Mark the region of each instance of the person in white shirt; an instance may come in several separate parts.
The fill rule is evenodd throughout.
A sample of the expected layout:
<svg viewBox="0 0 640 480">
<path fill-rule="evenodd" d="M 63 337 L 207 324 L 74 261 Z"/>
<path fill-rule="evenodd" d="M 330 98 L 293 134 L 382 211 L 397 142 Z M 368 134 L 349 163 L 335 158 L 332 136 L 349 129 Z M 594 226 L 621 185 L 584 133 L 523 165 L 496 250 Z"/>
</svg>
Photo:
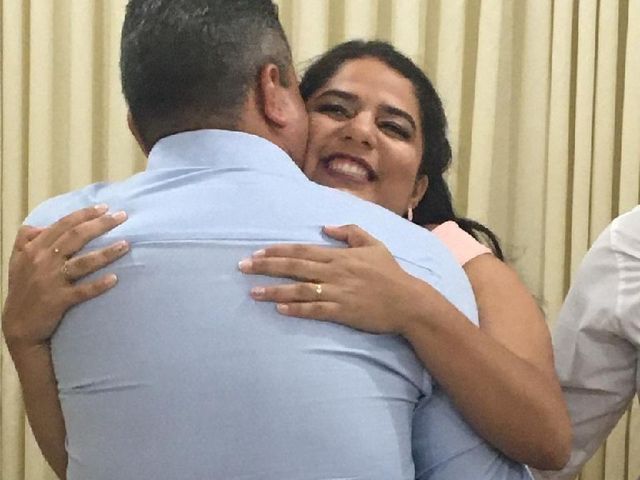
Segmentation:
<svg viewBox="0 0 640 480">
<path fill-rule="evenodd" d="M 556 472 L 537 472 L 537 478 L 559 480 L 573 478 L 601 445 L 640 391 L 640 371 L 638 367 L 640 356 L 640 205 L 631 211 L 616 218 L 599 237 L 585 257 L 559 315 L 553 337 L 556 367 L 568 406 L 574 434 L 570 460 L 563 470 Z"/>
</svg>

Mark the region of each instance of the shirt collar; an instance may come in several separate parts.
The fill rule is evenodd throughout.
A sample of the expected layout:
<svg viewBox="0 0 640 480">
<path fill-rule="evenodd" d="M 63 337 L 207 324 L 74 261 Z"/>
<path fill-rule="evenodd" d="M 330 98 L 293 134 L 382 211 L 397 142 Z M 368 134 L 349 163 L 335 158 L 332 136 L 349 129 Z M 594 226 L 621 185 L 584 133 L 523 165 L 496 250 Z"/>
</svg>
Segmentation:
<svg viewBox="0 0 640 480">
<path fill-rule="evenodd" d="M 272 174 L 306 178 L 300 169 L 286 152 L 276 145 L 261 137 L 243 132 L 211 129 L 183 132 L 163 138 L 156 143 L 149 154 L 147 170 L 152 170 L 183 167 L 222 169 L 247 169 L 261 171 Z"/>
</svg>

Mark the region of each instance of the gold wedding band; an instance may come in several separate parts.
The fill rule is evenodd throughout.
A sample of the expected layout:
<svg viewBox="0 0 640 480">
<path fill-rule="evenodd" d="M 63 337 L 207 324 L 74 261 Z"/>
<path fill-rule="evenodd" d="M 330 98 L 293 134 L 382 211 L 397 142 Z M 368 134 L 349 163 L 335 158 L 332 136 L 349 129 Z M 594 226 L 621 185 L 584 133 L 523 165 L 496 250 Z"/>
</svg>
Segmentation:
<svg viewBox="0 0 640 480">
<path fill-rule="evenodd" d="M 315 290 L 318 297 L 320 297 L 322 294 L 322 285 L 318 283 L 319 284 L 315 284 Z"/>
<path fill-rule="evenodd" d="M 67 282 L 71 282 L 72 280 L 70 273 L 69 274 L 68 264 L 66 261 L 61 268 L 62 274 L 64 278 Z"/>
</svg>

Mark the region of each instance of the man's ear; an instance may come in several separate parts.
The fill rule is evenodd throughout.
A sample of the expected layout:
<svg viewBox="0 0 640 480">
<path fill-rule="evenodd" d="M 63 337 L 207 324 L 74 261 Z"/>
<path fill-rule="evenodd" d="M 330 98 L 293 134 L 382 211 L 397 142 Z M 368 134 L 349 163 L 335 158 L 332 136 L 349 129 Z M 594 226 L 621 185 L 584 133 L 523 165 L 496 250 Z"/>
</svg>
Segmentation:
<svg viewBox="0 0 640 480">
<path fill-rule="evenodd" d="M 134 119 L 130 111 L 127 111 L 127 122 L 130 132 L 132 133 L 143 152 L 145 156 L 148 156 L 150 149 L 147 147 Z"/>
<path fill-rule="evenodd" d="M 258 83 L 258 90 L 257 94 L 259 105 L 267 121 L 281 128 L 286 126 L 289 122 L 290 118 L 289 109 L 291 104 L 289 88 L 284 85 L 288 79 L 284 78 L 277 65 L 271 63 L 263 66 L 260 71 Z"/>
</svg>

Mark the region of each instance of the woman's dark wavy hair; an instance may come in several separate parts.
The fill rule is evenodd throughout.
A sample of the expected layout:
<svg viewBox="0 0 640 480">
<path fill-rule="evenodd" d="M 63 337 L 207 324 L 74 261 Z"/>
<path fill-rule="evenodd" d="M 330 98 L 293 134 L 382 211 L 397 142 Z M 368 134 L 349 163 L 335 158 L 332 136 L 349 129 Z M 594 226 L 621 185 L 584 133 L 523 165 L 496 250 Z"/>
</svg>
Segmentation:
<svg viewBox="0 0 640 480">
<path fill-rule="evenodd" d="M 315 60 L 306 71 L 301 81 L 300 88 L 302 97 L 306 101 L 328 81 L 346 61 L 363 58 L 374 58 L 384 63 L 412 82 L 419 105 L 423 130 L 424 150 L 417 175 L 426 175 L 428 179 L 428 190 L 414 210 L 413 222 L 420 225 L 439 224 L 448 221 L 454 221 L 464 230 L 475 238 L 486 242 L 497 257 L 503 260 L 503 253 L 498 239 L 492 231 L 483 225 L 473 220 L 457 216 L 453 208 L 450 190 L 443 176 L 451 164 L 452 152 L 447 136 L 447 122 L 442 103 L 431 82 L 420 68 L 411 60 L 388 43 L 381 41 L 367 41 L 355 40 L 339 44 Z"/>
</svg>

